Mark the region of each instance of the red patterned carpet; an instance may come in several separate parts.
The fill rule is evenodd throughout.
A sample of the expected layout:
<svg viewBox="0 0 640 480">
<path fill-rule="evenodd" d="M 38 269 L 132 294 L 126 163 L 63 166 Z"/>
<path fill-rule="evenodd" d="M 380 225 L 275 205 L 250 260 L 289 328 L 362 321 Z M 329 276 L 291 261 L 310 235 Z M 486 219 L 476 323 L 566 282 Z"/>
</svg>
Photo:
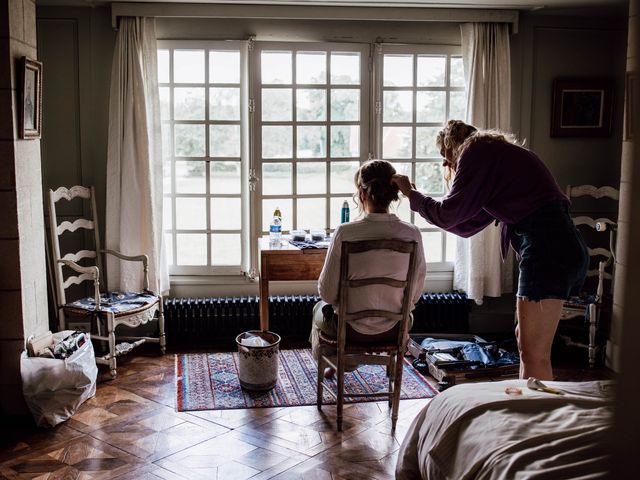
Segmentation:
<svg viewBox="0 0 640 480">
<path fill-rule="evenodd" d="M 182 354 L 176 355 L 177 399 L 177 411 L 211 410 L 310 405 L 316 404 L 316 385 L 317 367 L 309 349 L 296 349 L 294 350 L 281 350 L 279 356 L 279 378 L 275 388 L 267 392 L 249 392 L 240 387 L 237 370 L 238 357 L 236 353 Z M 356 371 L 345 375 L 345 383 L 347 391 L 352 393 L 359 392 L 367 393 L 385 390 L 388 384 L 385 368 L 380 366 L 362 366 Z M 436 389 L 405 360 L 401 395 L 402 399 L 430 398 L 437 394 Z M 345 400 L 355 402 L 380 400 L 375 398 L 353 398 Z M 326 391 L 323 403 L 328 404 L 335 403 Z"/>
</svg>

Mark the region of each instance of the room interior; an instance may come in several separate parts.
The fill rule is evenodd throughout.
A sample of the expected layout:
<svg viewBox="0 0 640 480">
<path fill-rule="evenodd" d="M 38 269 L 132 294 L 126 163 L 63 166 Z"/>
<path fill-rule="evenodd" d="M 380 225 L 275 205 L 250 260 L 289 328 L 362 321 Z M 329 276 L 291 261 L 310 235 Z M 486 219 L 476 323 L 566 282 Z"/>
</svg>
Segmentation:
<svg viewBox="0 0 640 480">
<path fill-rule="evenodd" d="M 46 473 L 94 472 L 95 478 L 201 478 L 216 474 L 220 478 L 392 478 L 401 441 L 426 400 L 402 400 L 396 433 L 391 436 L 386 404 L 360 403 L 345 406 L 345 432 L 335 431 L 335 409 L 325 407 L 321 417 L 314 407 L 176 412 L 174 362 L 170 332 L 167 336 L 168 354 L 161 356 L 154 345 L 124 359 L 115 381 L 101 368 L 94 404 L 52 431 L 34 428 L 24 401 L 19 361 L 27 338 L 56 327 L 51 275 L 47 273 L 48 189 L 75 185 L 94 186 L 99 226 L 110 224 L 106 218 L 111 74 L 120 17 L 154 16 L 158 49 L 171 49 L 176 40 L 192 46 L 229 40 L 260 50 L 279 44 L 352 44 L 391 51 L 399 45 L 439 46 L 460 55 L 460 24 L 467 22 L 497 22 L 509 24 L 510 64 L 510 129 L 544 160 L 560 186 L 589 184 L 620 189 L 620 203 L 602 208 L 576 200 L 573 213 L 617 218 L 615 278 L 604 370 L 616 380 L 615 422 L 611 439 L 613 478 L 631 478 L 639 463 L 636 442 L 630 442 L 640 423 L 633 401 L 638 392 L 635 372 L 639 354 L 632 346 L 639 329 L 632 301 L 640 288 L 638 251 L 632 247 L 639 237 L 640 192 L 631 122 L 638 103 L 629 93 L 637 70 L 637 1 L 563 0 L 521 0 L 486 2 L 386 1 L 367 2 L 309 1 L 112 2 L 7 0 L 0 3 L 0 42 L 2 46 L 0 82 L 0 187 L 5 207 L 0 217 L 2 252 L 0 294 L 5 311 L 0 330 L 1 397 L 0 412 L 7 430 L 0 452 L 0 475 L 30 478 Z M 246 245 L 265 232 L 266 209 L 247 192 L 238 197 L 245 219 L 242 228 L 242 272 L 231 267 L 203 272 L 170 265 L 170 287 L 166 299 L 259 296 L 257 251 Z M 551 134 L 555 78 L 607 78 L 613 83 L 611 130 L 604 136 L 563 138 Z M 20 60 L 23 56 L 43 62 L 42 138 L 25 140 L 20 133 Z M 514 294 L 508 292 L 472 306 L 467 331 L 480 335 L 506 335 L 513 329 Z M 428 269 L 425 292 L 447 293 L 453 289 L 453 271 L 442 261 Z M 317 295 L 316 281 L 272 282 L 270 295 Z M 85 462 L 86 470 L 53 462 L 54 452 L 66 448 Z M 563 380 L 591 379 L 586 354 L 579 352 L 585 367 L 575 379 L 576 371 L 560 372 Z M 328 224 L 331 228 L 330 202 L 326 202 Z M 253 173 L 243 168 L 242 175 L 248 179 Z M 46 462 L 33 466 L 46 453 Z"/>
</svg>

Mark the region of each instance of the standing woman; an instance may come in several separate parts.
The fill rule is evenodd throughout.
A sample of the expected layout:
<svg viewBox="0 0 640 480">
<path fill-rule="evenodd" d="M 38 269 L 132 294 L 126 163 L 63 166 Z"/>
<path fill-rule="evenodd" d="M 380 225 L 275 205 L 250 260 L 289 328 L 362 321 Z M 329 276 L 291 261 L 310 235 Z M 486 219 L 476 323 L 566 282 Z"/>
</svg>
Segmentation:
<svg viewBox="0 0 640 480">
<path fill-rule="evenodd" d="M 535 154 L 519 145 L 511 135 L 496 131 L 479 131 L 474 127 L 458 120 L 450 120 L 438 135 L 437 144 L 444 159 L 445 177 L 448 183 L 452 181 L 449 193 L 440 201 L 421 194 L 405 175 L 395 175 L 393 180 L 405 196 L 409 197 L 411 209 L 417 212 L 429 222 L 445 230 L 463 237 L 469 237 L 479 232 L 494 221 L 501 223 L 501 252 L 504 259 L 510 243 L 518 254 L 520 274 L 518 283 L 516 335 L 521 359 L 520 378 L 534 377 L 545 380 L 553 379 L 550 357 L 552 341 L 559 321 L 564 300 L 580 291 L 588 269 L 588 256 L 586 248 L 568 213 L 569 201 L 558 186 L 549 170 Z"/>
</svg>

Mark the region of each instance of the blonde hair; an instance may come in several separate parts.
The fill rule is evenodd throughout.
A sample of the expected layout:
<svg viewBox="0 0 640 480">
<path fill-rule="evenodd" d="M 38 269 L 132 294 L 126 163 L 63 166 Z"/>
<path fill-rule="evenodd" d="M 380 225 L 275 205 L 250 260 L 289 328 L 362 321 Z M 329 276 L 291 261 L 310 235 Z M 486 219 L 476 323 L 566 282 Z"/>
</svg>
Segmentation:
<svg viewBox="0 0 640 480">
<path fill-rule="evenodd" d="M 512 144 L 523 145 L 513 134 L 494 129 L 480 131 L 475 127 L 460 120 L 449 120 L 438 134 L 436 139 L 436 143 L 443 157 L 447 158 L 446 153 L 451 152 L 452 163 L 446 161 L 445 181 L 449 186 L 455 173 L 458 160 L 465 150 L 478 141 L 506 143 Z"/>
<path fill-rule="evenodd" d="M 359 194 L 363 193 L 369 200 L 376 209 L 386 210 L 393 201 L 399 200 L 398 194 L 399 190 L 396 184 L 391 183 L 392 176 L 397 172 L 391 163 L 385 160 L 375 159 L 364 162 L 360 167 L 355 174 L 354 179 L 357 190 L 353 197 L 361 211 L 362 207 Z"/>
</svg>

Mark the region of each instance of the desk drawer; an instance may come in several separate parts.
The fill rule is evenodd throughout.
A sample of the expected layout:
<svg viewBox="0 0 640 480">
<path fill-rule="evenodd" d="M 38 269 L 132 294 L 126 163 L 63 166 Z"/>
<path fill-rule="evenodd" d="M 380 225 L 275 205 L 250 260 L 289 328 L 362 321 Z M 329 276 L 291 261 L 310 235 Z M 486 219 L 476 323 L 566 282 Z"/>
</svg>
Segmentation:
<svg viewBox="0 0 640 480">
<path fill-rule="evenodd" d="M 315 254 L 304 254 L 297 253 L 293 254 L 283 254 L 264 256 L 263 261 L 261 275 L 265 276 L 265 280 L 317 280 L 324 264 L 325 255 Z"/>
</svg>

